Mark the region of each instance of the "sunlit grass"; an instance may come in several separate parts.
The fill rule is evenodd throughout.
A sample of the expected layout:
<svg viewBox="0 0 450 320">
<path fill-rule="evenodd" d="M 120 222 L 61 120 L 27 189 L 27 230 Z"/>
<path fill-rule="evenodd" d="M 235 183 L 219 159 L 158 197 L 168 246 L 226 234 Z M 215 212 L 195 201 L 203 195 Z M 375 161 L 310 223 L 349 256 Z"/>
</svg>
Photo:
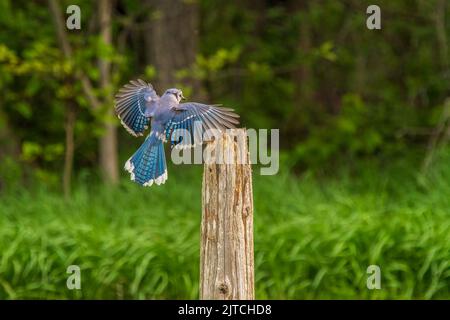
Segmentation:
<svg viewBox="0 0 450 320">
<path fill-rule="evenodd" d="M 402 170 L 367 168 L 329 178 L 318 179 L 308 175 L 295 177 L 284 172 L 272 177 L 254 175 L 256 297 L 261 299 L 350 298 L 362 299 L 403 298 L 450 298 L 450 168 L 445 161 L 426 178 L 419 176 L 413 167 Z M 35 188 L 31 191 L 8 192 L 0 197 L 0 298 L 72 298 L 109 299 L 198 298 L 201 167 L 171 167 L 167 185 L 143 189 L 124 179 L 120 187 L 113 189 L 79 182 L 70 201 L 66 202 L 58 192 Z M 80 265 L 82 290 L 69 291 L 66 287 L 66 268 L 72 264 Z M 381 290 L 366 289 L 367 268 L 371 263 L 381 267 Z"/>
</svg>

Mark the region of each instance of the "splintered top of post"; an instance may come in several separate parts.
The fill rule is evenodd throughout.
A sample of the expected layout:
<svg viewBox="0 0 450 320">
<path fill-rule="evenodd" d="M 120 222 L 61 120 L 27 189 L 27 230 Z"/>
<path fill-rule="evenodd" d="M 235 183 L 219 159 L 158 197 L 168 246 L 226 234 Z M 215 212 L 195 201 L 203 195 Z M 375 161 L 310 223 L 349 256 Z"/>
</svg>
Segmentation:
<svg viewBox="0 0 450 320">
<path fill-rule="evenodd" d="M 214 135 L 214 140 L 208 143 L 205 150 L 204 158 L 205 164 L 218 164 L 235 165 L 250 164 L 250 158 L 248 153 L 247 138 L 247 134 L 246 129 L 242 128 L 236 129 L 229 129 L 222 131 L 218 134 Z"/>
</svg>

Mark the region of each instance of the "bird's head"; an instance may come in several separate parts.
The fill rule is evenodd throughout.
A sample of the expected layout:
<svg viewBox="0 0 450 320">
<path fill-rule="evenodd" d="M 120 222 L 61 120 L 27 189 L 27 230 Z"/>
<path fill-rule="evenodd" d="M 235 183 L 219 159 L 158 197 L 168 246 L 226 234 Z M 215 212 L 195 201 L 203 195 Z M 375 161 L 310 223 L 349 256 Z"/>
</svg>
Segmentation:
<svg viewBox="0 0 450 320">
<path fill-rule="evenodd" d="M 172 88 L 165 91 L 164 95 L 170 97 L 174 97 L 178 104 L 183 98 L 184 101 L 185 97 L 184 97 L 182 92 L 180 89 Z"/>
</svg>

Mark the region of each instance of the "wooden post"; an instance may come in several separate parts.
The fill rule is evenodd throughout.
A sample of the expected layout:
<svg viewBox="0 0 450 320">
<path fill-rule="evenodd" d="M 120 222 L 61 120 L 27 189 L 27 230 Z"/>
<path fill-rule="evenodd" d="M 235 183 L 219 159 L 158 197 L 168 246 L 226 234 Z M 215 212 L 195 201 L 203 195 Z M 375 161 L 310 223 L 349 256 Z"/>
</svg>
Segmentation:
<svg viewBox="0 0 450 320">
<path fill-rule="evenodd" d="M 200 278 L 200 299 L 239 300 L 254 299 L 254 262 L 253 239 L 253 201 L 251 168 L 247 144 L 247 138 L 245 129 L 235 129 L 230 132 L 221 134 L 221 138 L 207 144 L 205 153 L 212 156 L 212 161 L 205 160 L 202 193 L 201 251 Z M 218 163 L 217 159 L 222 159 L 224 163 Z"/>
</svg>

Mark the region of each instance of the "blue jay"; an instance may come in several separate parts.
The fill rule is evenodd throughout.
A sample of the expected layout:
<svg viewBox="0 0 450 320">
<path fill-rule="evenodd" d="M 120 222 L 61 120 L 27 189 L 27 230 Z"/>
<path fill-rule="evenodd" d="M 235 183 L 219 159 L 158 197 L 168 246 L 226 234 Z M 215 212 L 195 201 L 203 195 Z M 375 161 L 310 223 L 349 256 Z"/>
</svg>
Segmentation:
<svg viewBox="0 0 450 320">
<path fill-rule="evenodd" d="M 215 129 L 224 130 L 228 128 L 234 128 L 239 123 L 238 116 L 233 109 L 224 108 L 217 105 L 208 105 L 194 102 L 180 103 L 184 97 L 182 91 L 174 88 L 166 90 L 160 98 L 151 85 L 139 79 L 128 84 L 121 88 L 116 96 L 115 103 L 115 111 L 122 124 L 129 133 L 135 137 L 142 136 L 150 124 L 151 128 L 150 132 L 141 146 L 128 160 L 125 165 L 125 169 L 130 173 L 132 180 L 143 186 L 150 186 L 154 183 L 158 185 L 165 183 L 168 178 L 163 143 L 170 139 L 172 146 L 184 148 L 194 146 L 202 141 L 195 128 L 194 123 L 201 123 L 201 129 Z M 177 130 L 185 133 L 178 137 L 173 133 Z"/>
</svg>

